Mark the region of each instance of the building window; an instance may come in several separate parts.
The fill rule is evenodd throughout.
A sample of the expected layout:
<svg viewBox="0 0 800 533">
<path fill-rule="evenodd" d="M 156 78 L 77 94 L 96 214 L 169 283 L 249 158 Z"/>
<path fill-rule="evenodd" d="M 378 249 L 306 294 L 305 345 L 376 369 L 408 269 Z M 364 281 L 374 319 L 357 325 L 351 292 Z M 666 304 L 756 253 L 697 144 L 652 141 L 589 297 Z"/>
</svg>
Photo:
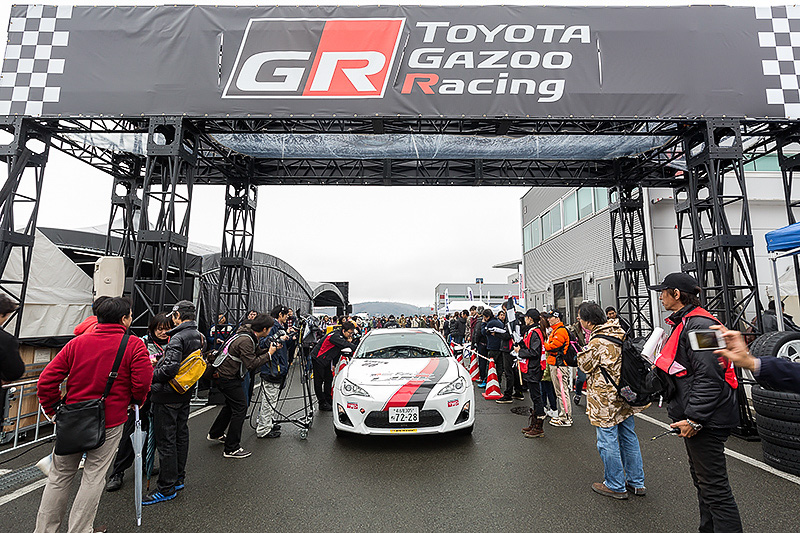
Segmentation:
<svg viewBox="0 0 800 533">
<path fill-rule="evenodd" d="M 542 223 L 542 241 L 547 240 L 552 234 L 550 218 L 551 216 L 550 210 L 542 215 L 541 219 Z"/>
<path fill-rule="evenodd" d="M 573 192 L 563 200 L 564 227 L 565 228 L 578 221 L 578 213 L 576 193 Z"/>
<path fill-rule="evenodd" d="M 605 188 L 594 188 L 595 206 L 595 210 L 599 211 L 608 207 L 608 190 Z"/>
<path fill-rule="evenodd" d="M 531 224 L 532 230 L 532 239 L 533 247 L 537 246 L 541 243 L 542 239 L 542 232 L 541 219 L 537 217 L 534 221 L 532 225 Z"/>
<path fill-rule="evenodd" d="M 531 236 L 533 224 L 530 224 L 524 228 L 523 233 L 523 242 L 524 252 L 529 251 L 532 247 L 532 240 Z"/>
<path fill-rule="evenodd" d="M 560 231 L 562 226 L 561 213 L 561 206 L 559 202 L 550 210 L 550 214 L 551 234 L 554 234 Z"/>
<path fill-rule="evenodd" d="M 594 210 L 593 207 L 593 203 L 592 188 L 582 188 L 577 191 L 579 219 L 582 219 L 592 214 Z"/>
</svg>

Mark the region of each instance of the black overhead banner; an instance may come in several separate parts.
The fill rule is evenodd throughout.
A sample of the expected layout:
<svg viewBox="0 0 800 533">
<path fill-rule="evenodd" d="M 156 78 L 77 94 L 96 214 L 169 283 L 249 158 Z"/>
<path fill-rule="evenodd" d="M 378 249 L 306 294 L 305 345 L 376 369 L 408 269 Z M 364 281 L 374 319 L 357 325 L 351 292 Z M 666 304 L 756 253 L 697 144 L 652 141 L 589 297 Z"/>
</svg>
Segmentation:
<svg viewBox="0 0 800 533">
<path fill-rule="evenodd" d="M 0 85 L 0 114 L 43 116 L 137 116 L 146 115 L 316 117 L 381 116 L 645 118 L 717 116 L 761 118 L 800 118 L 800 8 L 678 7 L 583 8 L 490 6 L 460 7 L 369 6 L 365 7 L 210 7 L 194 6 L 120 7 L 25 6 L 13 6 Z"/>
</svg>

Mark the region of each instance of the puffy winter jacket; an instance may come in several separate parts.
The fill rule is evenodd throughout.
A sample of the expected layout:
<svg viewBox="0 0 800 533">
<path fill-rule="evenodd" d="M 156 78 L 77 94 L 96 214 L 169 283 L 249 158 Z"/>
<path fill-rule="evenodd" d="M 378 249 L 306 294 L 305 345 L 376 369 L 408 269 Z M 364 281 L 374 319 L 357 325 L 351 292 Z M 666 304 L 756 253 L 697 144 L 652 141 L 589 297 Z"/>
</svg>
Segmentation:
<svg viewBox="0 0 800 533">
<path fill-rule="evenodd" d="M 716 355 L 711 351 L 693 351 L 688 338 L 688 331 L 707 329 L 717 323 L 708 318 L 695 316 L 688 319 L 679 338 L 675 361 L 687 369 L 687 373 L 682 377 L 670 376 L 659 370 L 659 374 L 668 384 L 668 398 L 667 412 L 673 421 L 688 419 L 708 427 L 723 428 L 736 427 L 740 420 L 735 390 L 725 380 L 724 371 Z M 687 306 L 672 315 L 666 320 L 671 324 L 679 324 L 685 315 L 695 308 Z"/>
<path fill-rule="evenodd" d="M 562 322 L 559 322 L 552 326 L 552 331 L 545 343 L 545 348 L 547 352 L 547 365 L 556 365 L 556 356 L 562 353 L 570 340 L 568 331 Z"/>
<path fill-rule="evenodd" d="M 198 329 L 196 321 L 185 321 L 168 332 L 169 340 L 164 352 L 164 356 L 156 364 L 153 374 L 153 381 L 151 393 L 151 401 L 158 404 L 189 403 L 194 393 L 194 386 L 181 395 L 169 383 L 178 373 L 181 364 L 190 354 L 203 348 L 203 338 Z"/>
<path fill-rule="evenodd" d="M 260 372 L 262 380 L 272 383 L 281 383 L 288 372 L 288 349 L 285 341 L 275 352 L 260 368 Z M 266 344 L 268 338 L 272 338 L 279 330 L 285 329 L 285 326 L 276 321 L 269 331 L 267 337 L 261 340 L 262 348 L 269 348 Z M 342 330 L 338 327 L 334 332 Z"/>
<path fill-rule="evenodd" d="M 467 326 L 467 320 L 464 316 L 460 316 L 455 319 L 455 330 L 452 334 L 458 337 L 462 337 L 462 338 L 466 336 Z"/>
</svg>

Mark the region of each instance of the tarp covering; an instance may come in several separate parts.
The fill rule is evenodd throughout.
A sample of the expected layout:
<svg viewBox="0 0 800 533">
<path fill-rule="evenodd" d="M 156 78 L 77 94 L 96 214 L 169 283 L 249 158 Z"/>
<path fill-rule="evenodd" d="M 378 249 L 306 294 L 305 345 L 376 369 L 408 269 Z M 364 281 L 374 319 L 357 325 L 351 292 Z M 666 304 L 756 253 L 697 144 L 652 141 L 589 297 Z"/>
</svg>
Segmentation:
<svg viewBox="0 0 800 533">
<path fill-rule="evenodd" d="M 770 252 L 782 252 L 795 250 L 795 254 L 800 253 L 800 222 L 766 233 L 767 250 Z"/>
<path fill-rule="evenodd" d="M 290 265 L 281 259 L 264 253 L 254 252 L 251 284 L 250 303 L 251 309 L 268 314 L 275 305 L 282 304 L 309 315 L 312 308 L 312 289 L 303 277 Z M 219 253 L 204 256 L 200 290 L 201 306 L 201 323 L 209 326 L 215 323 L 214 311 L 219 279 Z"/>
<path fill-rule="evenodd" d="M 800 7 L 671 6 L 667 7 L 442 6 L 385 5 L 381 6 L 71 6 L 13 5 L 0 84 L 0 115 L 110 117 L 169 115 L 196 117 L 334 117 L 559 118 L 654 119 L 696 117 L 800 118 L 800 100 L 794 68 L 793 46 L 800 15 Z"/>
<path fill-rule="evenodd" d="M 36 230 L 30 270 L 22 317 L 20 340 L 36 340 L 45 337 L 57 337 L 72 336 L 74 327 L 91 314 L 93 279 L 86 274 L 41 232 Z M 23 280 L 21 248 L 14 247 L 2 278 L 8 281 Z M 10 331 L 15 327 L 15 319 L 5 327 Z M 12 293 L 15 286 L 9 286 Z"/>
<path fill-rule="evenodd" d="M 496 158 L 552 160 L 607 160 L 638 155 L 666 144 L 672 138 L 663 136 L 581 135 L 530 135 L 522 137 L 500 136 L 482 136 L 391 134 L 218 134 L 213 136 L 220 144 L 237 152 L 257 158 L 326 159 L 433 159 Z M 66 134 L 68 137 L 87 144 L 117 151 L 146 155 L 146 135 L 142 133 L 93 133 Z"/>
</svg>

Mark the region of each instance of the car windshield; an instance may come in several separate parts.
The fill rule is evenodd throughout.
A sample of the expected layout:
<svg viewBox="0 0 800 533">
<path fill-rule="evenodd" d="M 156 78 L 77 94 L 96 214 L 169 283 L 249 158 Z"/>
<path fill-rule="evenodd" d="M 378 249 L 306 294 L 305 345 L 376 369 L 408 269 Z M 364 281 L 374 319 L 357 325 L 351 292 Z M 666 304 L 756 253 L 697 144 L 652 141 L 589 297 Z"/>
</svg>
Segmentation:
<svg viewBox="0 0 800 533">
<path fill-rule="evenodd" d="M 397 333 L 371 335 L 363 340 L 355 353 L 354 358 L 373 359 L 429 358 L 438 357 L 445 357 L 451 354 L 441 338 L 437 334 L 417 332 L 399 332 Z"/>
</svg>

